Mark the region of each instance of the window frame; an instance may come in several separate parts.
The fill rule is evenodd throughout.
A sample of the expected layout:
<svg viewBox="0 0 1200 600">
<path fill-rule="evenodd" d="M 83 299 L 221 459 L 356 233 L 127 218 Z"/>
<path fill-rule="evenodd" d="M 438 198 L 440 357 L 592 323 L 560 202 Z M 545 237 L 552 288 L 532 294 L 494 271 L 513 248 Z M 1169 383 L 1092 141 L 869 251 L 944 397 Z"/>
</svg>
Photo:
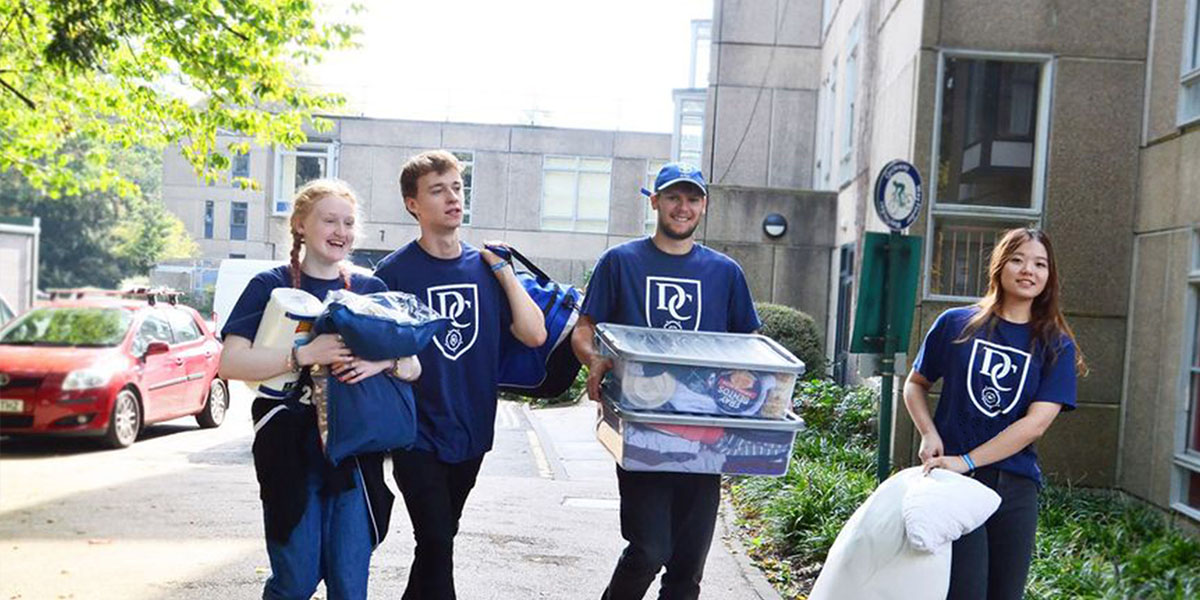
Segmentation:
<svg viewBox="0 0 1200 600">
<path fill-rule="evenodd" d="M 1192 88 L 1197 88 L 1193 93 L 1200 94 L 1200 36 L 1200 0 L 1187 0 L 1185 12 L 1184 36 L 1180 67 L 1180 88 L 1178 92 L 1177 111 L 1177 125 L 1183 127 L 1200 122 L 1200 109 L 1191 115 L 1185 114 L 1185 103 L 1186 91 Z M 1195 64 L 1188 63 L 1195 56 Z"/>
<path fill-rule="evenodd" d="M 229 240 L 234 241 L 248 241 L 248 236 L 249 208 L 249 203 L 234 201 L 230 203 L 229 232 Z M 239 206 L 240 206 L 244 216 L 244 221 L 240 226 L 242 230 L 242 237 L 235 237 L 234 233 L 235 229 L 235 214 Z"/>
<path fill-rule="evenodd" d="M 326 158 L 326 171 L 323 177 L 335 179 L 338 175 L 338 157 L 340 145 L 336 142 L 310 141 L 291 149 L 276 146 L 274 154 L 274 167 L 272 181 L 271 216 L 286 216 L 290 214 L 292 205 L 292 197 L 280 198 L 282 189 L 283 161 L 286 156 Z"/>
<path fill-rule="evenodd" d="M 707 103 L 707 90 L 696 92 L 688 90 L 676 90 L 674 94 L 675 110 L 672 137 L 671 160 L 685 162 L 694 166 L 699 167 L 703 160 L 705 122 Z M 683 157 L 683 134 L 685 122 L 698 125 L 701 133 L 700 147 L 697 153 L 697 160 L 691 160 Z M 691 110 L 685 111 L 684 105 L 693 102 L 698 103 L 700 107 L 699 111 Z"/>
<path fill-rule="evenodd" d="M 469 167 L 471 171 L 471 176 L 469 184 L 464 181 L 463 190 L 463 213 L 462 226 L 471 226 L 471 221 L 473 206 L 473 192 L 476 173 L 474 169 L 476 152 L 473 150 L 449 150 L 459 161 L 462 166 L 464 171 Z M 469 159 L 465 160 L 461 155 L 470 155 Z"/>
<path fill-rule="evenodd" d="M 651 236 L 656 233 L 657 223 L 657 212 L 651 208 L 649 197 L 641 194 L 639 190 L 639 196 L 643 200 L 644 212 L 643 230 L 646 235 Z M 646 175 L 644 183 L 644 188 L 649 191 L 653 192 L 653 185 L 657 177 L 658 172 L 664 165 L 669 163 L 670 161 L 666 159 L 646 159 Z"/>
<path fill-rule="evenodd" d="M 934 294 L 931 289 L 931 272 L 934 253 L 933 237 L 939 217 L 974 219 L 983 223 L 1010 220 L 1034 221 L 1039 227 L 1043 221 L 1047 169 L 1050 120 L 1052 112 L 1056 59 L 1052 54 L 986 51 L 966 49 L 941 49 L 938 54 L 935 101 L 929 165 L 925 191 L 929 204 L 925 226 L 928 243 L 924 244 L 922 299 L 937 302 L 968 303 L 978 300 L 979 296 L 964 296 L 948 294 Z M 1042 66 L 1038 82 L 1038 106 L 1036 115 L 1034 149 L 1031 180 L 1031 204 L 1029 208 L 1013 208 L 939 203 L 937 197 L 938 166 L 940 160 L 941 126 L 944 97 L 944 81 L 948 59 L 963 59 L 1037 63 Z"/>
<path fill-rule="evenodd" d="M 704 73 L 704 82 L 702 87 L 707 88 L 711 81 L 712 19 L 697 19 L 691 21 L 691 56 L 689 72 L 689 88 L 697 88 L 698 74 L 696 69 L 699 61 L 701 42 L 707 42 L 707 53 L 710 55 L 704 58 L 708 61 L 709 72 Z"/>
<path fill-rule="evenodd" d="M 847 35 L 845 42 L 844 61 L 842 75 L 843 93 L 838 106 L 840 131 L 834 133 L 838 139 L 840 152 L 837 169 L 837 188 L 841 187 L 853 179 L 856 171 L 855 142 L 855 122 L 858 111 L 857 98 L 861 76 L 860 55 L 860 19 L 856 18 Z"/>
<path fill-rule="evenodd" d="M 249 179 L 251 171 L 250 160 L 250 152 L 233 152 L 230 157 L 230 172 L 231 186 L 239 188 L 244 187 L 243 183 L 237 180 L 238 178 Z M 239 161 L 244 161 L 244 174 L 238 174 Z"/>
<path fill-rule="evenodd" d="M 1192 410 L 1200 411 L 1200 400 L 1194 408 L 1189 404 L 1195 400 L 1190 395 L 1191 378 L 1200 371 L 1193 361 L 1196 353 L 1200 353 L 1200 336 L 1196 335 L 1200 311 L 1200 230 L 1195 230 L 1192 235 L 1191 262 L 1187 280 L 1187 294 L 1184 336 L 1180 359 L 1181 370 L 1177 390 L 1180 401 L 1177 412 L 1177 421 L 1171 492 L 1171 508 L 1196 521 L 1200 521 L 1200 506 L 1191 506 L 1186 503 L 1187 479 L 1192 473 L 1200 474 L 1200 451 L 1188 451 L 1189 440 L 1195 434 L 1190 427 L 1196 422 Z"/>
<path fill-rule="evenodd" d="M 612 156 L 593 156 L 548 154 L 541 157 L 541 201 L 538 222 L 539 229 L 546 232 L 591 233 L 603 235 L 607 234 L 612 210 Z M 608 213 L 604 218 L 604 229 L 594 232 L 578 228 L 579 222 L 601 222 L 596 218 L 580 218 L 580 173 L 603 173 L 608 175 L 608 188 L 606 202 L 608 206 Z M 575 173 L 575 195 L 574 200 L 571 204 L 571 216 L 553 218 L 554 221 L 562 221 L 570 218 L 571 224 L 570 230 L 554 227 L 546 227 L 546 173 Z M 550 167 L 547 163 L 552 157 L 559 161 L 566 157 L 575 162 L 575 168 L 570 170 L 558 167 Z M 609 169 L 605 170 L 582 169 L 582 161 L 606 161 Z"/>
<path fill-rule="evenodd" d="M 214 239 L 215 221 L 215 201 L 211 200 L 205 200 L 204 211 L 202 219 L 203 239 Z"/>
</svg>

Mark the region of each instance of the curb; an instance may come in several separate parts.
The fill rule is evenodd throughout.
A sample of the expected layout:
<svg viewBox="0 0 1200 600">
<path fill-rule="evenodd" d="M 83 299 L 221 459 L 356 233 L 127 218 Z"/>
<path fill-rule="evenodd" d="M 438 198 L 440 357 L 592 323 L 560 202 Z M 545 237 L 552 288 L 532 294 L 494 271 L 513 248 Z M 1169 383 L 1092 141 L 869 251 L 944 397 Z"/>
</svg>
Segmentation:
<svg viewBox="0 0 1200 600">
<path fill-rule="evenodd" d="M 736 516 L 733 506 L 723 493 L 719 515 L 722 540 L 738 567 L 743 580 L 751 586 L 758 600 L 782 600 L 782 598 L 766 579 L 760 570 L 752 563 L 747 554 L 745 547 L 740 542 L 735 524 Z"/>
<path fill-rule="evenodd" d="M 566 481 L 570 478 L 558 454 L 551 437 L 546 431 L 538 418 L 536 418 L 528 403 L 520 403 L 521 408 L 520 413 L 534 434 L 534 438 L 540 447 L 545 460 L 548 464 L 552 480 Z"/>
</svg>

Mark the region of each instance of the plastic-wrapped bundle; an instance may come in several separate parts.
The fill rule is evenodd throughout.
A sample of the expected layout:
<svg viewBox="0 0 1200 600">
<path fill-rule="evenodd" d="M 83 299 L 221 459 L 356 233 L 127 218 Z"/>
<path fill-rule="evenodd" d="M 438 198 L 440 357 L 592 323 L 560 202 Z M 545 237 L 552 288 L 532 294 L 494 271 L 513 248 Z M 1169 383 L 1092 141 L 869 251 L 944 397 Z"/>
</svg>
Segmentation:
<svg viewBox="0 0 1200 600">
<path fill-rule="evenodd" d="M 449 320 L 439 315 L 411 294 L 392 291 L 361 295 L 345 290 L 334 290 L 326 295 L 323 317 L 333 320 L 333 325 L 321 325 L 325 329 L 338 332 L 357 357 L 372 361 L 393 359 L 417 354 L 437 335 L 448 326 Z"/>
<path fill-rule="evenodd" d="M 411 446 L 416 436 L 415 401 L 411 385 L 385 371 L 352 385 L 343 383 L 334 377 L 325 377 L 325 394 L 316 394 L 317 400 L 324 396 L 325 402 L 317 402 L 318 421 L 325 424 L 321 432 L 326 455 L 335 466 L 349 456 Z M 324 310 L 313 325 L 313 334 L 338 333 L 356 357 L 370 361 L 390 360 L 418 354 L 431 340 L 448 326 L 449 321 L 421 303 L 415 296 L 401 292 L 384 292 L 362 295 L 337 289 L 327 294 Z"/>
</svg>

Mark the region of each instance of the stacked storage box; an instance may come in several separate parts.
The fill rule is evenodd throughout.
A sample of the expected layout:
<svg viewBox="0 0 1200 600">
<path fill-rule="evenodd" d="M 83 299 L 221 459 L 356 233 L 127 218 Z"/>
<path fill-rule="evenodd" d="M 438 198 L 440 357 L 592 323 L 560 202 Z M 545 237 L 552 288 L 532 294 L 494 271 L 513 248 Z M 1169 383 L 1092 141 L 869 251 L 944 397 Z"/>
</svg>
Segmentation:
<svg viewBox="0 0 1200 600">
<path fill-rule="evenodd" d="M 605 381 L 596 436 L 625 470 L 766 475 L 785 474 L 796 432 L 804 427 L 802 421 L 789 410 L 797 377 L 804 373 L 804 364 L 776 342 L 762 335 L 686 331 L 599 324 L 596 335 L 599 350 L 613 360 L 614 367 Z"/>
</svg>

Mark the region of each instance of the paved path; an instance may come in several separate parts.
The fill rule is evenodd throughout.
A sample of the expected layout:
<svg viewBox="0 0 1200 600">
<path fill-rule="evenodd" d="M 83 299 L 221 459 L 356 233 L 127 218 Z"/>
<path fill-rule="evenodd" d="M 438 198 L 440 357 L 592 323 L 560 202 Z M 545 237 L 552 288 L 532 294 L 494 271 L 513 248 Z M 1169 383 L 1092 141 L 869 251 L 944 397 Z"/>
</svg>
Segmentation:
<svg viewBox="0 0 1200 600">
<path fill-rule="evenodd" d="M 237 599 L 257 597 L 268 573 L 256 485 L 249 453 L 248 391 L 235 385 L 234 405 L 226 425 L 216 430 L 198 430 L 190 419 L 153 427 L 133 448 L 108 452 L 80 440 L 0 440 L 0 599 Z M 465 600 L 589 599 L 599 597 L 624 542 L 619 537 L 616 484 L 612 460 L 593 438 L 593 408 L 587 401 L 569 407 L 532 411 L 520 404 L 501 402 L 495 448 L 485 460 L 478 482 L 467 504 L 456 546 L 458 595 Z M 746 561 L 720 522 L 706 571 L 703 597 L 715 600 L 776 600 L 778 596 Z M 411 531 L 402 502 L 398 501 L 390 535 L 372 559 L 371 598 L 400 598 L 412 555 Z"/>
</svg>

